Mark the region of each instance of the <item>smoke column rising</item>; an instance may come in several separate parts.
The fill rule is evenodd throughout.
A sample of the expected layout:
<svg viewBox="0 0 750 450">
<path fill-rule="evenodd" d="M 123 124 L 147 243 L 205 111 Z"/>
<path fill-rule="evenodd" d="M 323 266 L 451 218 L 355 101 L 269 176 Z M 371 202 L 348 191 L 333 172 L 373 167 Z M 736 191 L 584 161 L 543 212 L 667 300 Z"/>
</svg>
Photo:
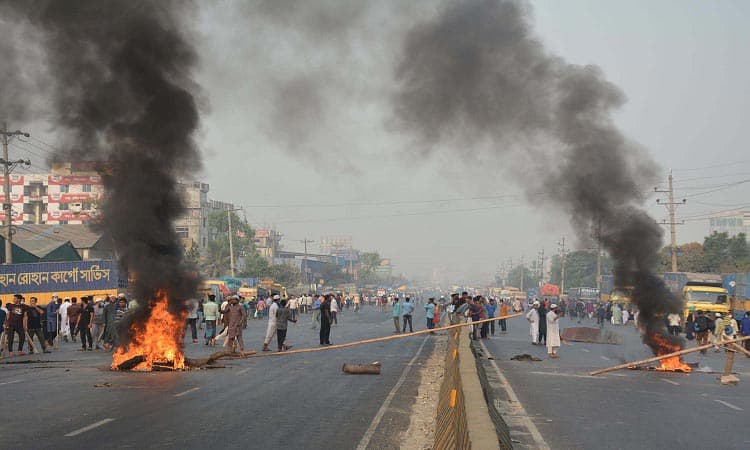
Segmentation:
<svg viewBox="0 0 750 450">
<path fill-rule="evenodd" d="M 170 310 L 176 312 L 183 308 L 183 300 L 195 294 L 197 281 L 184 266 L 182 246 L 173 228 L 173 221 L 184 212 L 176 179 L 201 168 L 199 153 L 193 136 L 199 124 L 198 106 L 193 93 L 197 91 L 192 75 L 197 62 L 196 54 L 186 38 L 181 17 L 194 7 L 191 2 L 155 1 L 116 1 L 80 0 L 73 2 L 48 1 L 0 2 L 4 11 L 11 11 L 17 20 L 35 29 L 45 51 L 49 74 L 52 78 L 50 121 L 63 138 L 62 150 L 53 158 L 62 161 L 102 161 L 106 167 L 103 177 L 107 197 L 102 208 L 102 228 L 113 238 L 121 266 L 136 277 L 134 293 L 141 306 L 131 320 L 142 324 L 150 313 L 148 301 L 157 289 L 167 289 L 170 295 Z"/>
<path fill-rule="evenodd" d="M 641 209 L 646 188 L 654 184 L 656 164 L 637 147 L 627 141 L 613 123 L 612 112 L 623 104 L 624 96 L 618 88 L 607 81 L 598 67 L 573 65 L 547 52 L 531 31 L 529 6 L 526 2 L 509 0 L 450 1 L 436 16 L 417 23 L 407 34 L 396 65 L 397 90 L 392 99 L 393 113 L 398 129 L 414 137 L 414 147 L 428 155 L 447 147 L 467 160 L 486 150 L 503 156 L 497 160 L 511 161 L 510 166 L 525 166 L 527 170 L 518 179 L 529 194 L 539 190 L 551 193 L 550 203 L 566 211 L 581 240 L 587 241 L 592 226 L 602 229 L 598 238 L 615 262 L 615 284 L 636 286 L 632 298 L 640 310 L 639 322 L 647 329 L 643 339 L 654 351 L 657 344 L 648 337 L 656 333 L 666 336 L 662 316 L 681 309 L 681 300 L 670 292 L 654 272 L 661 243 L 662 229 Z"/>
</svg>

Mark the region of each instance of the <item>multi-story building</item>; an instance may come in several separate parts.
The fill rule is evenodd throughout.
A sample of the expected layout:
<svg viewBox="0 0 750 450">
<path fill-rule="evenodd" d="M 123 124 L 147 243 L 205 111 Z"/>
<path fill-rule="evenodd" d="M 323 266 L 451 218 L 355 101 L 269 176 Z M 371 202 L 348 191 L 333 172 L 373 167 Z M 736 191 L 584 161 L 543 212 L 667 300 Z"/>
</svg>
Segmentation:
<svg viewBox="0 0 750 450">
<path fill-rule="evenodd" d="M 709 225 L 709 234 L 713 234 L 715 232 L 721 233 L 725 232 L 730 237 L 738 235 L 740 233 L 745 233 L 746 237 L 750 238 L 750 211 L 727 211 L 716 213 L 711 215 Z"/>
<path fill-rule="evenodd" d="M 79 163 L 53 163 L 49 174 L 21 174 L 15 173 L 10 175 L 10 192 L 12 207 L 12 222 L 16 225 L 30 224 L 45 225 L 87 224 L 99 214 L 98 206 L 102 200 L 104 193 L 103 181 L 96 169 L 96 163 L 83 162 Z M 210 238 L 208 230 L 208 217 L 212 211 L 233 209 L 233 204 L 208 199 L 209 185 L 201 182 L 181 182 L 180 187 L 184 196 L 186 210 L 185 215 L 175 222 L 175 229 L 185 246 L 189 249 L 194 241 L 203 254 L 206 249 Z M 0 200 L 4 194 L 4 177 L 0 175 Z M 0 221 L 5 222 L 5 212 L 0 209 Z"/>
<path fill-rule="evenodd" d="M 97 204 L 101 201 L 104 190 L 101 177 L 95 172 L 84 165 L 79 168 L 74 164 L 54 164 L 50 174 L 10 174 L 10 193 L 12 208 L 12 223 L 17 224 L 80 224 L 87 223 L 98 214 Z M 4 177 L 0 176 L 0 195 L 4 195 Z M 0 211 L 0 220 L 5 221 L 5 211 Z"/>
<path fill-rule="evenodd" d="M 192 248 L 193 241 L 198 247 L 201 253 L 204 254 L 207 248 L 210 238 L 209 233 L 208 218 L 211 213 L 215 211 L 224 211 L 234 209 L 234 204 L 208 199 L 209 185 L 205 183 L 195 181 L 193 182 L 181 182 L 179 186 L 182 192 L 186 210 L 185 214 L 175 222 L 175 230 L 186 248 Z"/>
</svg>

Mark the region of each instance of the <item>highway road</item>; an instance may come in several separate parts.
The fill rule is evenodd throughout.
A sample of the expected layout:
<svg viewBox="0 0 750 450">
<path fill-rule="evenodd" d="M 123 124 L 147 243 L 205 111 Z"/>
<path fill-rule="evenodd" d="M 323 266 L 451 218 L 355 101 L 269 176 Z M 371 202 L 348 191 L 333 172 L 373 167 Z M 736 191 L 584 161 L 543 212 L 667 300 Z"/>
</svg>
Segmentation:
<svg viewBox="0 0 750 450">
<path fill-rule="evenodd" d="M 0 400 L 3 410 L 0 431 L 3 448 L 196 448 L 271 448 L 310 449 L 399 448 L 401 435 L 409 426 L 410 408 L 417 393 L 418 367 L 434 349 L 434 336 L 413 336 L 405 339 L 316 353 L 225 361 L 227 368 L 179 372 L 119 373 L 109 371 L 110 355 L 105 352 L 78 352 L 78 344 L 62 344 L 59 350 L 43 357 L 20 357 L 0 361 Z M 392 324 L 389 314 L 366 308 L 357 315 L 351 310 L 341 312 L 339 325 L 333 328 L 331 341 L 339 343 L 391 334 Z M 290 325 L 288 341 L 298 348 L 318 346 L 317 333 L 310 328 L 310 315 L 304 315 L 297 325 Z M 377 360 L 382 362 L 382 375 L 348 375 L 341 372 L 342 363 L 368 363 Z M 244 336 L 247 348 L 260 349 L 265 331 L 265 321 L 251 320 Z M 212 351 L 200 344 L 186 343 L 186 356 L 201 357 Z M 25 364 L 16 363 L 23 360 L 37 361 Z"/>
<path fill-rule="evenodd" d="M 729 449 L 750 449 L 750 435 L 747 427 L 750 410 L 750 359 L 737 354 L 734 367 L 741 381 L 738 386 L 721 386 L 713 373 L 697 372 L 689 374 L 634 370 L 625 370 L 592 377 L 587 374 L 592 370 L 652 356 L 633 326 L 607 326 L 623 337 L 623 345 L 613 345 L 581 343 L 563 343 L 557 360 L 547 359 L 545 347 L 531 345 L 527 321 L 517 318 L 510 323 L 509 334 L 481 341 L 482 362 L 488 373 L 495 393 L 504 400 L 496 406 L 505 413 L 517 448 L 588 449 L 716 448 Z M 694 353 L 685 357 L 686 362 L 698 363 L 702 371 L 722 371 L 725 359 L 723 353 L 710 352 L 704 356 Z M 512 355 L 526 353 L 543 358 L 540 362 L 510 361 Z M 596 327 L 595 320 L 579 324 L 563 318 L 560 329 L 575 326 Z"/>
</svg>

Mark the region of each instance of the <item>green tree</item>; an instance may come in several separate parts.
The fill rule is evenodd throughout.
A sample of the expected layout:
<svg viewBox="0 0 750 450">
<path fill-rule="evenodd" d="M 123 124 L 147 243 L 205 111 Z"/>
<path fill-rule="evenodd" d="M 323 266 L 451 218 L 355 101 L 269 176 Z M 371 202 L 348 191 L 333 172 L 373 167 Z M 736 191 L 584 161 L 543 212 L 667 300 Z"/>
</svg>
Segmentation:
<svg viewBox="0 0 750 450">
<path fill-rule="evenodd" d="M 703 246 L 697 242 L 692 242 L 678 246 L 677 255 L 678 253 L 678 271 L 683 272 L 706 272 L 706 264 Z M 669 246 L 665 246 L 660 253 L 660 262 L 658 268 L 658 272 L 671 272 L 671 250 Z"/>
<path fill-rule="evenodd" d="M 185 247 L 184 257 L 187 264 L 194 267 L 198 266 L 200 263 L 200 250 L 197 243 L 191 239 L 191 244 L 189 248 Z"/>
<path fill-rule="evenodd" d="M 566 289 L 573 287 L 596 287 L 596 252 L 586 251 L 575 251 L 569 253 L 566 257 L 566 263 L 565 272 L 566 278 L 565 285 Z M 550 283 L 560 285 L 561 281 L 561 257 L 558 255 L 554 255 L 552 261 Z M 606 274 L 611 273 L 613 265 L 611 259 L 606 255 L 602 255 L 602 263 L 601 273 Z"/>
<path fill-rule="evenodd" d="M 525 266 L 516 266 L 508 274 L 507 285 L 520 288 L 521 286 L 521 279 L 523 275 L 523 284 L 524 290 L 534 287 L 538 287 L 540 278 L 539 277 L 538 271 L 533 271 Z"/>
<path fill-rule="evenodd" d="M 723 272 L 727 272 L 744 271 L 750 268 L 750 249 L 747 243 L 746 235 L 742 233 L 730 238 L 726 232 L 722 233 L 714 232 L 712 235 L 705 237 L 703 245 L 704 255 L 705 271 L 718 273 Z"/>
<path fill-rule="evenodd" d="M 364 284 L 368 284 L 375 283 L 376 279 L 376 268 L 380 266 L 382 259 L 378 252 L 365 252 L 360 255 L 359 262 L 360 262 L 359 275 L 359 281 Z"/>
</svg>

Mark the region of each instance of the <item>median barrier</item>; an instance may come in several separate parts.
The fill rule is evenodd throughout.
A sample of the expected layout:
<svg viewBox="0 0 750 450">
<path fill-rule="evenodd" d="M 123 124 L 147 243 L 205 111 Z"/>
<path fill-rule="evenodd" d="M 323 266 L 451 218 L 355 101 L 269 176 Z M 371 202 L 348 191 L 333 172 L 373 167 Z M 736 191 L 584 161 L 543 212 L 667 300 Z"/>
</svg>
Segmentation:
<svg viewBox="0 0 750 450">
<path fill-rule="evenodd" d="M 486 401 L 486 394 L 479 375 L 475 358 L 470 347 L 470 340 L 458 330 L 449 331 L 444 375 L 437 407 L 434 449 L 489 449 L 512 448 L 503 446 Z"/>
</svg>

